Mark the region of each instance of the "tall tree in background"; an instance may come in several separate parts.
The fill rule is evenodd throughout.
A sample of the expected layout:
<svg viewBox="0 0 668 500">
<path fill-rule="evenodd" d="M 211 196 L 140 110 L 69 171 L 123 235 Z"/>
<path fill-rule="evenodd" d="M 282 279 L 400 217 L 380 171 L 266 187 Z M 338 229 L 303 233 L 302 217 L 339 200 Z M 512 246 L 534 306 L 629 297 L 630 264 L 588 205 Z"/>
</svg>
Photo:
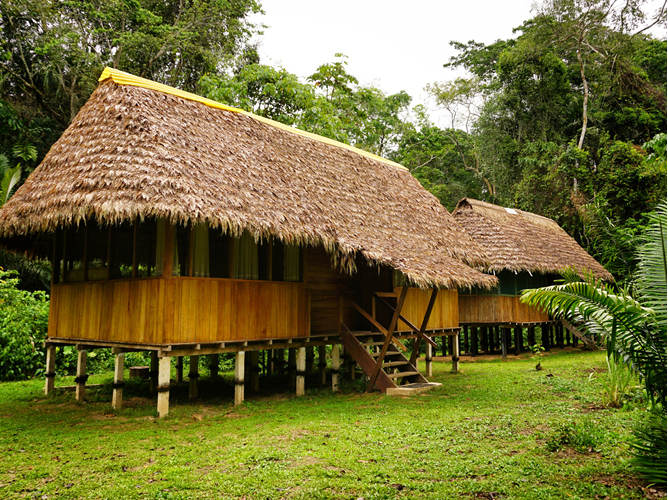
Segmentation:
<svg viewBox="0 0 668 500">
<path fill-rule="evenodd" d="M 6 101 L 32 107 L 66 127 L 93 90 L 105 65 L 186 90 L 194 90 L 199 76 L 205 72 L 217 72 L 231 62 L 254 32 L 254 27 L 248 20 L 248 15 L 261 9 L 255 0 L 197 0 L 174 2 L 154 0 L 101 0 L 52 2 L 47 0 L 12 0 L 2 3 L 0 15 L 0 40 L 2 55 L 0 59 L 0 98 Z"/>
</svg>

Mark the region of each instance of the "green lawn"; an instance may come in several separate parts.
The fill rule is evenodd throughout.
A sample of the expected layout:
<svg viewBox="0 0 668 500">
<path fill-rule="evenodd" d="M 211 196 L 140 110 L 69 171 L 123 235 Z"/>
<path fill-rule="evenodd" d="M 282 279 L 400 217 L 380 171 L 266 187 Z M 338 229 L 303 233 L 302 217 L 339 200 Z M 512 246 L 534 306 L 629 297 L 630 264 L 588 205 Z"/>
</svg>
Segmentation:
<svg viewBox="0 0 668 500">
<path fill-rule="evenodd" d="M 461 363 L 461 374 L 450 374 L 450 362 L 436 362 L 433 380 L 444 383 L 440 389 L 408 398 L 361 394 L 358 384 L 343 384 L 343 392 L 335 395 L 326 388 L 308 390 L 305 397 L 295 398 L 274 379 L 270 391 L 249 399 L 241 408 L 232 407 L 233 389 L 229 379 L 212 388 L 203 377 L 200 403 L 188 403 L 186 387 L 174 388 L 169 417 L 155 419 L 155 397 L 149 393 L 144 382 L 128 384 L 124 410 L 115 413 L 111 408 L 111 388 L 88 390 L 86 404 L 76 404 L 73 393 L 42 394 L 43 379 L 0 384 L 0 498 L 113 498 L 332 499 L 497 499 L 601 499 L 644 498 L 647 492 L 629 471 L 627 439 L 644 412 L 642 404 L 630 402 L 624 409 L 602 408 L 600 378 L 605 364 L 604 353 L 574 350 L 545 355 L 542 362 L 545 371 L 536 372 L 530 357 Z M 111 374 L 90 376 L 89 383 L 111 382 Z M 57 383 L 71 383 L 71 379 L 58 378 Z M 574 445 L 564 444 L 569 435 Z"/>
</svg>

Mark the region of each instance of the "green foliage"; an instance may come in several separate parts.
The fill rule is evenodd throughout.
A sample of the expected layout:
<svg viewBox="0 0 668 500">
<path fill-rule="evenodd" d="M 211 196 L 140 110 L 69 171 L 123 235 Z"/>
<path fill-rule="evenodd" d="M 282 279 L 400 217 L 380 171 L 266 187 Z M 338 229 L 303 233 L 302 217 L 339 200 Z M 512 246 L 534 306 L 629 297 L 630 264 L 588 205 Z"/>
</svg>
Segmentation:
<svg viewBox="0 0 668 500">
<path fill-rule="evenodd" d="M 668 457 L 667 447 L 668 439 L 666 413 L 650 412 L 644 422 L 637 426 L 633 433 L 633 439 L 631 446 L 634 457 L 632 462 L 635 470 L 641 474 L 652 484 L 661 486 L 665 488 L 667 483 Z"/>
<path fill-rule="evenodd" d="M 45 293 L 40 291 L 31 293 L 17 289 L 18 279 L 14 277 L 15 272 L 5 271 L 0 268 L 0 380 L 20 380 L 31 376 L 44 366 L 45 358 L 42 344 L 45 339 L 48 322 L 49 301 Z"/>
<path fill-rule="evenodd" d="M 109 66 L 186 90 L 194 90 L 200 75 L 231 65 L 232 58 L 239 53 L 255 31 L 255 26 L 248 21 L 249 14 L 261 11 L 255 0 L 198 0 L 187 2 L 162 2 L 154 0 L 104 0 L 51 2 L 46 0 L 20 0 L 4 4 L 0 25 L 0 77 L 4 83 L 0 97 L 34 108 L 65 126 L 71 121 L 97 84 L 97 79 L 104 66 Z"/>
<path fill-rule="evenodd" d="M 608 369 L 602 382 L 603 392 L 603 403 L 613 407 L 621 407 L 625 397 L 633 385 L 636 381 L 636 377 L 632 370 L 617 356 L 608 356 L 606 359 Z"/>
<path fill-rule="evenodd" d="M 569 422 L 561 425 L 549 436 L 546 442 L 546 448 L 552 452 L 560 451 L 566 448 L 570 448 L 579 453 L 585 454 L 599 451 L 599 447 L 606 441 L 606 432 L 595 422 L 587 418 L 586 420 Z"/>
</svg>

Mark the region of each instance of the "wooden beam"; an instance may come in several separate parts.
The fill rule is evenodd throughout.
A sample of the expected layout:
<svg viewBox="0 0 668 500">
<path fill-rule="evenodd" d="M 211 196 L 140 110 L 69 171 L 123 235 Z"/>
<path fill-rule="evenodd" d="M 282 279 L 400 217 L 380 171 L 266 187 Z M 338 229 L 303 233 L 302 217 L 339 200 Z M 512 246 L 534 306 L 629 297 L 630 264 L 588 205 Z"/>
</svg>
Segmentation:
<svg viewBox="0 0 668 500">
<path fill-rule="evenodd" d="M 86 373 L 87 357 L 87 350 L 79 350 L 77 357 L 77 366 L 75 382 L 76 384 L 76 400 L 80 402 L 84 401 L 85 391 L 85 384 L 87 377 Z"/>
<path fill-rule="evenodd" d="M 386 353 L 393 338 L 393 334 L 397 324 L 401 310 L 403 306 L 406 296 L 407 296 L 408 286 L 404 285 L 398 299 L 397 306 L 394 313 L 389 327 L 387 331 L 386 338 L 373 371 L 369 379 L 369 382 L 367 386 L 367 392 L 371 391 L 375 384 L 378 374 L 381 369 Z"/>
<path fill-rule="evenodd" d="M 306 361 L 306 347 L 301 347 L 296 350 L 296 396 L 303 396 L 305 393 L 305 383 Z"/>
<path fill-rule="evenodd" d="M 168 414 L 169 408 L 170 370 L 171 370 L 171 358 L 165 357 L 160 359 L 158 369 L 158 387 L 157 410 L 159 418 L 163 418 Z"/>
<path fill-rule="evenodd" d="M 375 326 L 379 329 L 380 332 L 387 336 L 388 335 L 388 331 L 360 306 L 352 300 L 348 298 L 347 300 L 351 303 L 351 305 Z M 393 342 L 401 349 L 405 352 L 407 349 L 403 344 L 396 339 L 393 338 Z"/>
<path fill-rule="evenodd" d="M 173 253 L 174 247 L 175 227 L 166 219 L 161 222 L 164 224 L 164 241 L 163 264 L 163 269 L 162 278 L 171 278 L 173 275 Z"/>
<path fill-rule="evenodd" d="M 245 351 L 238 351 L 235 356 L 235 398 L 234 402 L 235 406 L 241 405 L 244 401 L 245 371 Z"/>
<path fill-rule="evenodd" d="M 114 378 L 112 393 L 112 407 L 116 410 L 120 410 L 122 407 L 122 403 L 124 379 L 125 357 L 125 353 L 119 353 L 115 355 Z"/>
<path fill-rule="evenodd" d="M 332 347 L 331 357 L 332 355 L 332 391 L 336 393 L 339 389 L 339 380 L 340 358 L 340 345 L 335 343 Z"/>
<path fill-rule="evenodd" d="M 46 362 L 45 385 L 44 391 L 45 395 L 47 395 L 54 390 L 55 384 L 55 367 L 56 347 L 53 345 L 51 345 L 46 348 Z"/>
<path fill-rule="evenodd" d="M 139 227 L 139 223 L 137 217 L 133 221 L 133 245 L 132 268 L 132 278 L 138 278 L 138 249 L 137 247 L 138 243 Z"/>
<path fill-rule="evenodd" d="M 408 320 L 404 316 L 400 314 L 399 319 L 403 322 L 414 332 L 420 337 L 432 345 L 435 349 L 438 345 L 428 336 L 424 333 L 426 330 L 426 325 L 419 329 Z M 373 292 L 384 304 L 392 310 L 394 310 L 394 307 L 385 301 L 377 292 Z M 432 296 L 430 299 L 430 304 L 428 307 L 429 315 L 431 314 L 431 309 L 433 306 L 432 299 L 435 300 L 434 294 L 432 292 Z M 428 321 L 429 316 L 426 317 Z"/>
<path fill-rule="evenodd" d="M 410 362 L 414 367 L 419 353 L 419 347 L 422 339 L 424 338 L 432 347 L 436 347 L 436 343 L 424 334 L 426 329 L 435 303 L 438 291 L 438 288 L 433 288 L 429 303 L 424 315 L 422 324 L 420 330 L 416 332 L 419 334 L 414 343 L 413 351 L 411 355 Z M 415 328 L 411 326 L 411 328 Z"/>
</svg>

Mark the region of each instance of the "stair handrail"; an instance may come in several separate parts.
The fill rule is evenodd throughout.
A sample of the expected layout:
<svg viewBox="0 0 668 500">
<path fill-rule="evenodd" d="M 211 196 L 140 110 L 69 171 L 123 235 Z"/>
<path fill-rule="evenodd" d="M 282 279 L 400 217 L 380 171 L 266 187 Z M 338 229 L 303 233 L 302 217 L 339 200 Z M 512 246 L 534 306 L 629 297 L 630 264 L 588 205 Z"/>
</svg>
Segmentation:
<svg viewBox="0 0 668 500">
<path fill-rule="evenodd" d="M 419 329 L 408 320 L 404 316 L 400 314 L 399 319 L 403 322 L 416 334 L 427 342 L 433 346 L 431 347 L 437 348 L 438 346 L 434 340 L 425 333 L 426 325 L 423 325 L 424 329 Z M 393 311 L 395 310 L 394 306 L 393 306 L 386 301 L 379 295 L 375 292 L 372 292 L 373 295 L 384 304 Z M 433 308 L 433 303 L 431 307 Z"/>
</svg>

